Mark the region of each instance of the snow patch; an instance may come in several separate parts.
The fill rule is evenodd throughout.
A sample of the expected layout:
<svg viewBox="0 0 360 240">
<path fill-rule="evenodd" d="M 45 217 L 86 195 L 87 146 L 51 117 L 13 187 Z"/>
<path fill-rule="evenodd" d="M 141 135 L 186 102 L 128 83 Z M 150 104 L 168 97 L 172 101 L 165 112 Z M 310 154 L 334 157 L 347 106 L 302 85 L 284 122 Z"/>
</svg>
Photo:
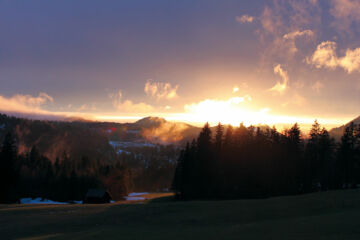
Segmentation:
<svg viewBox="0 0 360 240">
<path fill-rule="evenodd" d="M 68 204 L 73 203 L 78 204 L 82 204 L 82 201 L 77 201 L 61 202 L 53 201 L 48 199 L 40 198 L 21 198 L 20 201 L 21 204 Z"/>
<path fill-rule="evenodd" d="M 144 197 L 139 197 L 143 195 L 150 194 L 147 192 L 132 192 L 134 193 L 129 193 L 127 197 L 126 195 L 125 199 L 128 201 L 133 201 L 146 200 L 146 198 Z"/>
<path fill-rule="evenodd" d="M 132 192 L 134 193 L 129 193 L 128 196 L 131 197 L 143 195 L 150 194 L 147 192 L 140 192 L 136 193 L 138 192 Z"/>
<path fill-rule="evenodd" d="M 128 201 L 133 201 L 144 200 L 147 198 L 141 197 L 126 197 L 124 198 Z"/>
</svg>

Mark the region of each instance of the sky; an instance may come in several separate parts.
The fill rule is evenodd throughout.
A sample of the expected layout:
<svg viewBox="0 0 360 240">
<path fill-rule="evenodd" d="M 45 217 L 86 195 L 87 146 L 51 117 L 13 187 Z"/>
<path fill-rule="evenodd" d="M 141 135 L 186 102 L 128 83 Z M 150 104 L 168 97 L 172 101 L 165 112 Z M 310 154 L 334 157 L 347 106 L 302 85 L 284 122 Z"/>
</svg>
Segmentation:
<svg viewBox="0 0 360 240">
<path fill-rule="evenodd" d="M 133 121 L 146 116 L 164 117 L 168 120 L 197 124 L 222 122 L 236 125 L 240 123 L 276 125 L 298 123 L 309 126 L 316 118 L 325 126 L 332 127 L 346 123 L 360 114 L 360 0 L 257 0 L 251 1 L 215 0 L 153 0 L 124 0 L 120 1 L 70 0 L 55 1 L 39 0 L 26 1 L 0 0 L 0 112 L 21 116 L 44 119 L 73 118 L 79 117 L 99 121 Z"/>
</svg>

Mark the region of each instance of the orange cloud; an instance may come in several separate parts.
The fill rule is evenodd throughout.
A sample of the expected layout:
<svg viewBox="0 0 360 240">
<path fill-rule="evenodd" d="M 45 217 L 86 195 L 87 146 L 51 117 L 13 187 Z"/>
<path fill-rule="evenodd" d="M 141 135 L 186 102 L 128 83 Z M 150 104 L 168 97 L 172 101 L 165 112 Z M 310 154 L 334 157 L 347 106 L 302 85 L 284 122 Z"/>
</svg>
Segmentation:
<svg viewBox="0 0 360 240">
<path fill-rule="evenodd" d="M 156 82 L 152 82 L 152 80 L 148 80 L 145 85 L 144 90 L 147 95 L 152 97 L 156 97 L 158 99 L 172 99 L 177 97 L 178 96 L 177 93 L 178 85 L 177 85 L 174 87 L 172 87 L 170 83 Z"/>
<path fill-rule="evenodd" d="M 242 23 L 251 23 L 253 22 L 255 18 L 253 16 L 245 15 L 247 14 L 240 16 L 236 16 L 236 18 L 235 18 L 237 22 Z"/>
<path fill-rule="evenodd" d="M 269 91 L 273 91 L 278 93 L 283 94 L 284 92 L 288 87 L 289 77 L 287 72 L 282 68 L 280 64 L 279 64 L 274 67 L 274 73 L 280 75 L 283 81 L 281 84 L 281 82 L 277 82 L 273 87 L 269 89 Z"/>
<path fill-rule="evenodd" d="M 153 111 L 154 108 L 152 106 L 142 102 L 138 103 L 134 103 L 130 100 L 125 100 L 123 101 L 122 97 L 122 93 L 120 89 L 117 93 L 111 94 L 109 96 L 112 100 L 113 106 L 118 110 L 122 112 L 133 113 L 148 113 L 152 111 Z"/>
<path fill-rule="evenodd" d="M 37 96 L 25 95 L 17 94 L 11 97 L 5 97 L 0 95 L 0 111 L 7 114 L 22 117 L 26 117 L 34 119 L 60 120 L 75 119 L 93 119 L 93 116 L 89 114 L 76 112 L 57 112 L 46 110 L 42 108 L 45 105 L 54 101 L 52 97 L 45 93 L 41 92 Z"/>
<path fill-rule="evenodd" d="M 299 37 L 306 36 L 310 36 L 311 38 L 314 34 L 315 33 L 311 30 L 307 30 L 301 31 L 296 30 L 298 31 L 295 31 L 288 33 L 283 36 L 284 39 L 295 39 Z"/>
<path fill-rule="evenodd" d="M 264 47 L 264 49 L 261 54 L 262 56 L 262 61 L 267 64 L 272 64 L 275 58 L 277 62 L 282 61 L 287 61 L 292 60 L 299 51 L 298 47 L 296 45 L 296 39 L 300 37 L 304 38 L 304 40 L 309 40 L 313 39 L 314 31 L 309 29 L 310 25 L 312 29 L 317 29 L 321 24 L 321 10 L 317 2 L 318 1 L 270 1 L 264 8 L 262 13 L 259 17 L 261 27 L 256 32 L 260 38 L 260 40 Z M 304 44 L 302 46 L 304 49 Z"/>
<path fill-rule="evenodd" d="M 13 96 L 9 98 L 3 97 L 5 96 L 0 96 L 0 110 L 2 111 L 13 112 L 20 112 L 29 113 L 36 112 L 40 113 L 44 112 L 45 113 L 46 111 L 40 109 L 40 106 L 45 104 L 49 102 L 53 102 L 53 98 L 47 94 L 42 92 L 36 97 L 34 97 L 30 95 L 24 95 L 18 94 Z"/>
<path fill-rule="evenodd" d="M 356 71 L 360 71 L 360 48 L 352 49 L 347 49 L 344 57 L 338 57 L 336 51 L 337 46 L 336 42 L 331 41 L 327 41 L 319 44 L 317 48 L 311 57 L 307 59 L 307 63 L 310 64 L 315 65 L 316 68 L 325 68 L 334 69 L 338 67 L 341 67 L 349 73 Z"/>
<path fill-rule="evenodd" d="M 288 50 L 290 54 L 294 54 L 294 53 L 298 52 L 297 45 L 296 47 L 295 41 L 297 38 L 304 37 L 313 38 L 314 36 L 314 32 L 311 30 L 306 30 L 302 31 L 296 30 L 297 31 L 293 31 L 284 35 L 283 38 L 287 43 Z"/>
</svg>

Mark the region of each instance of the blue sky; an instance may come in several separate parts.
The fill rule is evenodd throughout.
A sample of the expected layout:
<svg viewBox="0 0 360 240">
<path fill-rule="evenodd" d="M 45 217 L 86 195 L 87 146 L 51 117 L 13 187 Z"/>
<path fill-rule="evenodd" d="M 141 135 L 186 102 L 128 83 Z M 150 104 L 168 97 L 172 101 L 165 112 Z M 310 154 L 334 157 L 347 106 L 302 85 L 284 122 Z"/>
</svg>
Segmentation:
<svg viewBox="0 0 360 240">
<path fill-rule="evenodd" d="M 0 1 L 0 111 L 47 116 L 80 116 L 99 119 L 111 119 L 152 115 L 164 116 L 169 119 L 201 123 L 207 116 L 211 122 L 227 121 L 217 115 L 233 118 L 232 123 L 254 121 L 261 116 L 265 123 L 273 124 L 279 121 L 303 121 L 318 118 L 329 124 L 347 121 L 360 114 L 360 44 L 359 40 L 360 4 L 357 0 L 304 0 L 296 1 L 274 0 L 240 1 L 47 1 L 13 1 Z M 209 114 L 214 111 L 221 112 L 225 105 L 232 113 Z M 207 104 L 213 104 L 213 111 L 209 110 Z"/>
</svg>

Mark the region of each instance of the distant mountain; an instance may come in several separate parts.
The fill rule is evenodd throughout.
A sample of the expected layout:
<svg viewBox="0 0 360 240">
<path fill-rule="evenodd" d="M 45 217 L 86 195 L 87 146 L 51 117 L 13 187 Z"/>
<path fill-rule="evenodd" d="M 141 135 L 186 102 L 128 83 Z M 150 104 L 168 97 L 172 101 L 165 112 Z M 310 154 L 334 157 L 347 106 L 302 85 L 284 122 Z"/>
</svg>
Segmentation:
<svg viewBox="0 0 360 240">
<path fill-rule="evenodd" d="M 127 146 L 137 146 L 140 148 L 146 146 L 156 146 L 153 144 L 171 144 L 180 145 L 197 137 L 202 128 L 192 126 L 188 124 L 176 122 L 170 122 L 158 117 L 146 117 L 134 123 L 93 122 L 80 119 L 74 119 L 74 121 L 62 121 L 32 120 L 23 118 L 11 117 L 0 113 L 0 145 L 6 133 L 11 132 L 16 136 L 18 147 L 20 153 L 26 153 L 34 146 L 38 147 L 39 151 L 53 161 L 58 157 L 62 157 L 64 152 L 76 158 L 80 158 L 85 155 L 93 157 L 105 161 L 113 159 L 118 151 L 117 148 L 115 153 L 114 145 Z"/>
<path fill-rule="evenodd" d="M 360 123 L 360 116 L 359 116 L 348 123 L 339 127 L 331 129 L 329 132 L 330 136 L 334 138 L 336 141 L 340 141 L 341 138 L 344 132 L 344 131 L 350 124 L 352 122 L 357 125 L 359 125 Z"/>
<path fill-rule="evenodd" d="M 146 117 L 139 120 L 132 124 L 135 126 L 141 128 L 156 128 L 167 122 L 164 118 L 157 117 L 153 117 L 149 116 L 151 117 Z"/>
<path fill-rule="evenodd" d="M 142 119 L 141 119 L 134 123 L 118 124 L 114 124 L 110 131 L 110 139 L 114 141 L 147 141 L 152 143 L 165 144 L 181 144 L 192 139 L 197 137 L 197 136 L 202 129 L 185 123 L 177 122 L 173 122 L 167 121 L 163 118 L 155 117 L 147 117 Z"/>
<path fill-rule="evenodd" d="M 36 146 L 40 151 L 43 154 L 53 161 L 58 157 L 62 157 L 65 152 L 76 158 L 80 158 L 85 155 L 93 157 L 105 161 L 113 159 L 117 153 L 133 151 L 134 147 L 141 151 L 141 148 L 148 147 L 153 147 L 157 144 L 172 144 L 182 146 L 187 142 L 197 138 L 202 128 L 190 125 L 185 123 L 168 121 L 163 118 L 155 117 L 146 117 L 133 123 L 98 122 L 88 121 L 81 119 L 66 120 L 62 121 L 32 120 L 23 118 L 11 117 L 0 113 L 0 144 L 1 144 L 7 131 L 15 134 L 18 142 L 19 152 L 24 153 L 30 150 L 32 146 Z M 259 127 L 264 131 L 269 127 L 264 125 Z M 216 126 L 210 128 L 215 135 Z M 224 132 L 228 126 L 224 125 Z"/>
</svg>

